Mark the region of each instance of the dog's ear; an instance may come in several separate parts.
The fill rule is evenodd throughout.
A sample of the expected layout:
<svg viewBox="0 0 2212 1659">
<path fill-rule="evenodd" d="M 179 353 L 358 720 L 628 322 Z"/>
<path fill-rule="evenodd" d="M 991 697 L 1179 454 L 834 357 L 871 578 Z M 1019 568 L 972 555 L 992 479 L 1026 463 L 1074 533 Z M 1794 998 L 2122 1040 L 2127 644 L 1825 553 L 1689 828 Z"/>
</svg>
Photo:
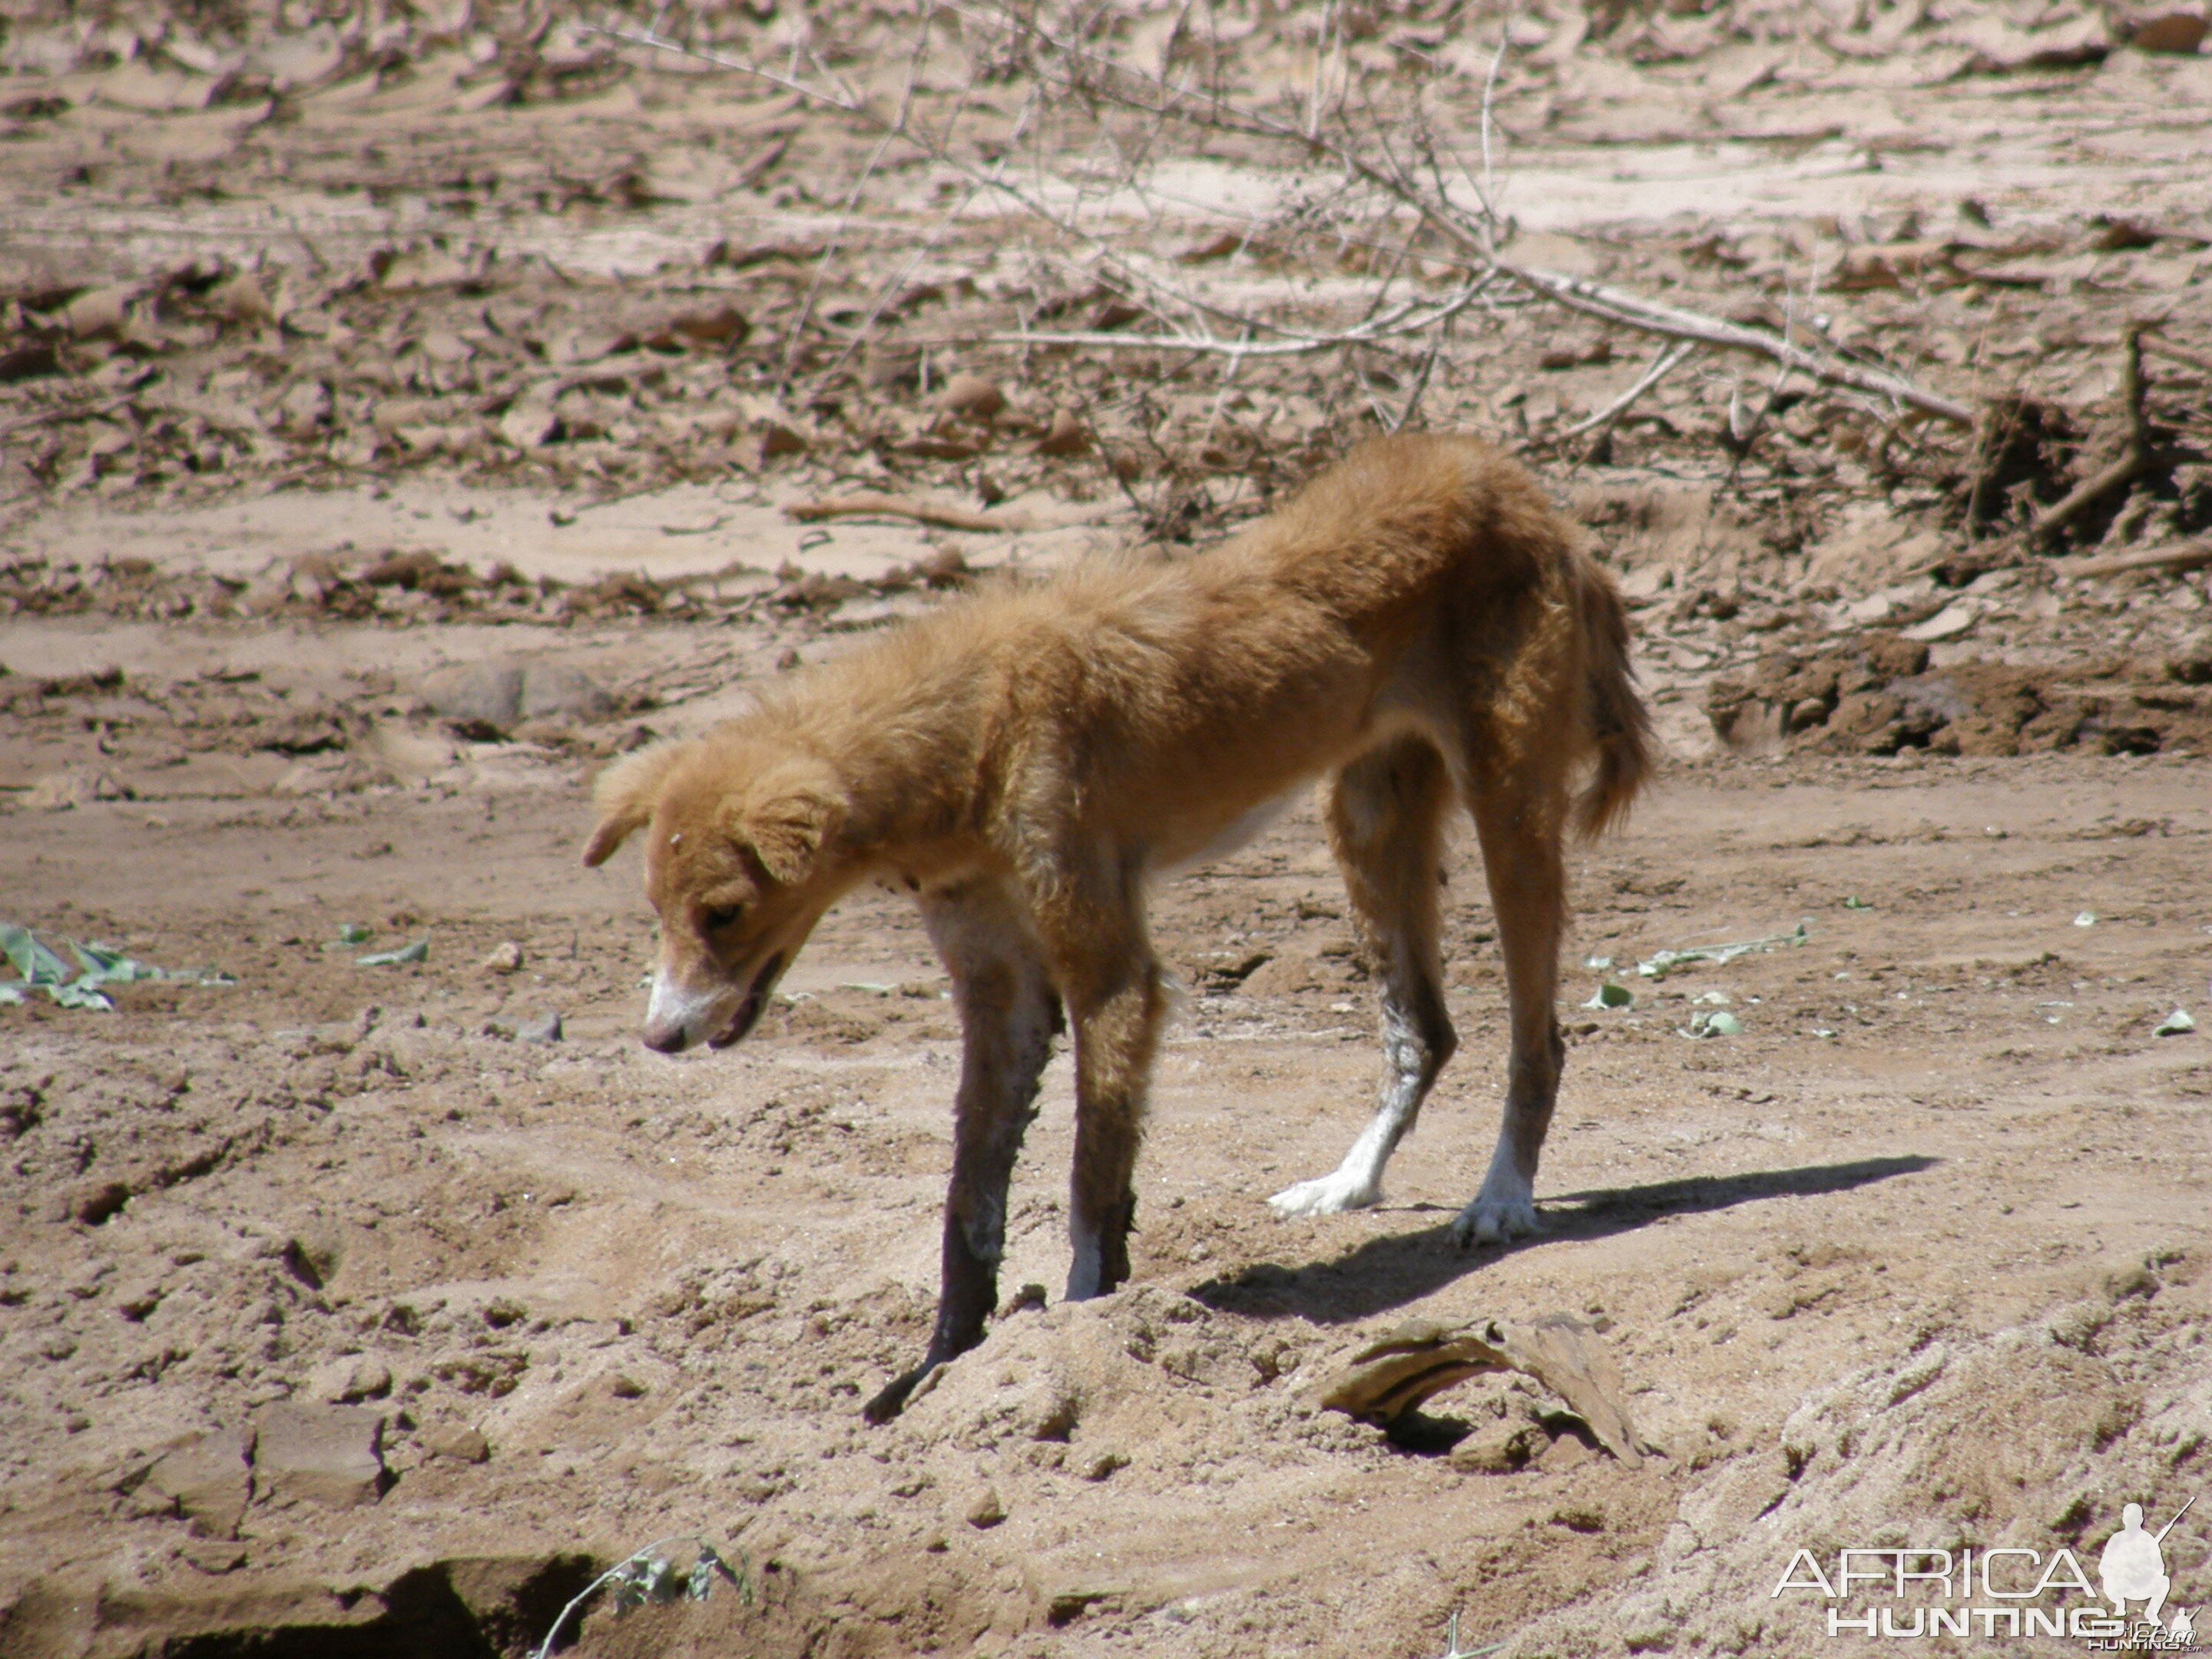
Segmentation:
<svg viewBox="0 0 2212 1659">
<path fill-rule="evenodd" d="M 635 752 L 602 772 L 594 787 L 595 803 L 599 817 L 584 849 L 583 862 L 589 868 L 603 864 L 630 835 L 649 823 L 663 784 L 672 768 L 697 746 L 689 744 L 663 744 Z"/>
<path fill-rule="evenodd" d="M 834 773 L 817 763 L 794 761 L 757 779 L 729 826 L 732 837 L 750 847 L 769 874 L 779 883 L 789 886 L 806 878 L 823 844 L 843 825 L 848 805 Z"/>
</svg>

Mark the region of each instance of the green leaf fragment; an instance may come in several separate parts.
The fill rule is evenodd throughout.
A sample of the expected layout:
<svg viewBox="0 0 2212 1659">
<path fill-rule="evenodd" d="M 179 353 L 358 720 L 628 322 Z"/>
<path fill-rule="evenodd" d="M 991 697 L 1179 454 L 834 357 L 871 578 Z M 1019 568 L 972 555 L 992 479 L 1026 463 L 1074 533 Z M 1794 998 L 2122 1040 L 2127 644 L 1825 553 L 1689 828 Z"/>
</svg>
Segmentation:
<svg viewBox="0 0 2212 1659">
<path fill-rule="evenodd" d="M 1661 951 L 1637 965 L 1638 975 L 1649 978 L 1662 978 L 1671 970 L 1691 963 L 1706 962 L 1722 965 L 1746 955 L 1779 948 L 1805 945 L 1809 939 L 1809 922 L 1802 920 L 1791 933 L 1713 946 Z"/>
<path fill-rule="evenodd" d="M 75 977 L 65 963 L 26 927 L 0 924 L 0 951 L 3 951 L 27 982 L 33 984 L 57 984 L 65 982 Z"/>
<path fill-rule="evenodd" d="M 428 957 L 428 939 L 424 938 L 403 947 L 357 957 L 355 963 L 358 967 L 380 967 L 424 963 Z"/>
<path fill-rule="evenodd" d="M 2177 1008 L 2153 1030 L 2153 1036 L 2164 1036 L 2185 1034 L 2197 1030 L 2196 1022 L 2185 1009 Z"/>
<path fill-rule="evenodd" d="M 1875 907 L 1869 902 L 1854 895 L 1847 896 L 1843 900 L 1843 908 L 1852 910 L 1869 910 Z"/>
<path fill-rule="evenodd" d="M 112 1011 L 114 1005 L 100 988 L 154 979 L 216 987 L 236 985 L 236 978 L 211 968 L 165 969 L 137 960 L 113 946 L 64 938 L 58 943 L 76 960 L 75 968 L 29 928 L 0 923 L 0 949 L 22 975 L 21 981 L 0 988 L 0 1006 L 26 1002 L 32 989 L 44 990 L 58 1006 L 90 1011 Z"/>
<path fill-rule="evenodd" d="M 1688 1026 L 1676 1028 L 1678 1036 L 1692 1039 L 1741 1036 L 1744 1029 L 1741 1021 L 1735 1015 L 1725 1010 L 1699 1010 L 1692 1014 Z"/>
<path fill-rule="evenodd" d="M 367 942 L 374 934 L 374 928 L 367 924 L 349 922 L 342 924 L 338 930 L 337 942 L 339 945 L 352 946 Z"/>
<path fill-rule="evenodd" d="M 1633 1006 L 1634 994 L 1623 986 L 1608 981 L 1601 984 L 1589 1000 L 1581 1006 L 1591 1009 L 1616 1009 Z"/>
</svg>

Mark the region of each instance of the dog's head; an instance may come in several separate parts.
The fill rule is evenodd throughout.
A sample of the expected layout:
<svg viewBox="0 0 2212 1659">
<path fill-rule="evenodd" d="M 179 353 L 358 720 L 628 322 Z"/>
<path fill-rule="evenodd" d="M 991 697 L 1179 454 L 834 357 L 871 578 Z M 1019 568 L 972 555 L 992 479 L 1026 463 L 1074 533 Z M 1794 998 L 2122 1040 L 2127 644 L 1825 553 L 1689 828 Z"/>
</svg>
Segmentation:
<svg viewBox="0 0 2212 1659">
<path fill-rule="evenodd" d="M 586 866 L 600 865 L 633 833 L 645 831 L 645 888 L 660 921 L 661 946 L 642 1036 L 647 1047 L 672 1054 L 701 1041 L 719 1048 L 738 1042 L 755 1025 L 775 983 L 838 891 L 837 840 L 848 811 L 847 796 L 832 769 L 811 757 L 753 742 L 719 740 L 663 745 L 634 755 L 604 773 L 595 791 L 599 819 L 583 853 Z"/>
</svg>

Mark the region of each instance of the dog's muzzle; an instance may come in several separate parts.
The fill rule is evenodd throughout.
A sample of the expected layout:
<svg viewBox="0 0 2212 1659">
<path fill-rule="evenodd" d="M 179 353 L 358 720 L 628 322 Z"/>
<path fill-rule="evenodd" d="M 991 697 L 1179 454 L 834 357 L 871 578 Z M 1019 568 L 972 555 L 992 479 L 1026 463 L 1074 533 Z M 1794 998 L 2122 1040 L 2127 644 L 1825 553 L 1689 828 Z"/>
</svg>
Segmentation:
<svg viewBox="0 0 2212 1659">
<path fill-rule="evenodd" d="M 659 1053 L 676 1054 L 702 1038 L 710 1048 L 724 1048 L 739 1041 L 753 1029 L 786 963 L 783 952 L 770 956 L 726 1018 L 715 1021 L 715 1009 L 726 1004 L 726 998 L 685 992 L 656 981 L 641 1039 L 646 1047 Z"/>
</svg>

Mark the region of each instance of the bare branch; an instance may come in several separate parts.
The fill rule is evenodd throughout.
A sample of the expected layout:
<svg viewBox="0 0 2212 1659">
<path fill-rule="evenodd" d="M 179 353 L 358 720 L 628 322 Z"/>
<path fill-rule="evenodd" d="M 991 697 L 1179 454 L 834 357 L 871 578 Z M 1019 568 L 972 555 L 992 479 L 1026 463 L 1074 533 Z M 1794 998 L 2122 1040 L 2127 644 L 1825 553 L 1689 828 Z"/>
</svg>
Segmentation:
<svg viewBox="0 0 2212 1659">
<path fill-rule="evenodd" d="M 784 509 L 788 516 L 802 523 L 849 517 L 887 517 L 902 519 L 939 527 L 969 532 L 1021 532 L 1031 527 L 1026 521 L 903 496 L 867 493 L 792 504 Z"/>
</svg>

